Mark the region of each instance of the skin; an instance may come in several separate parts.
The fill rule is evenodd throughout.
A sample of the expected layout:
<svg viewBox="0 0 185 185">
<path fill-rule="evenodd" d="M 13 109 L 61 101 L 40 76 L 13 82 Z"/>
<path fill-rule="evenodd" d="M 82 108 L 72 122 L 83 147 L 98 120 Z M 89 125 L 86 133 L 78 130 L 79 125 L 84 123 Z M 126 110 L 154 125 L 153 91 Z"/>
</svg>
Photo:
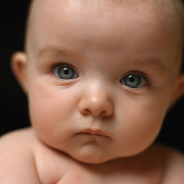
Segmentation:
<svg viewBox="0 0 185 185">
<path fill-rule="evenodd" d="M 34 129 L 41 140 L 45 143 L 55 148 L 66 152 L 74 158 L 84 162 L 100 163 L 113 158 L 134 155 L 142 151 L 152 143 L 159 131 L 170 102 L 173 91 L 175 81 L 171 71 L 173 65 L 177 57 L 177 53 L 173 51 L 180 41 L 179 37 L 171 38 L 172 33 L 168 30 L 162 33 L 163 25 L 158 22 L 159 18 L 151 20 L 156 15 L 150 10 L 154 7 L 148 4 L 148 9 L 142 12 L 132 10 L 130 4 L 123 6 L 123 11 L 119 6 L 111 7 L 107 5 L 107 11 L 101 11 L 102 6 L 96 3 L 92 7 L 91 3 L 84 4 L 82 0 L 72 4 L 72 1 L 57 2 L 47 1 L 35 2 L 32 15 L 30 22 L 32 26 L 27 38 L 31 37 L 28 47 L 28 60 L 27 77 L 29 105 L 31 121 Z M 66 63 L 73 66 L 79 75 L 77 79 L 68 80 L 64 81 L 54 76 L 51 67 L 59 63 Z M 132 74 L 134 70 L 138 74 L 144 74 L 149 80 L 144 87 L 136 89 L 129 88 L 120 84 L 121 78 L 128 74 Z M 101 137 L 89 135 L 78 135 L 83 129 L 102 130 L 109 137 Z M 67 50 L 67 54 L 63 54 L 60 50 Z M 157 64 L 156 60 L 160 60 L 160 65 Z M 133 21 L 136 24 L 129 24 Z M 42 10 L 38 11 L 42 5 Z"/>
<path fill-rule="evenodd" d="M 179 68 L 181 59 L 182 37 L 182 30 L 172 1 L 162 1 L 168 9 L 160 11 L 157 4 L 140 1 L 120 1 L 120 3 L 112 1 L 86 1 L 80 0 L 76 1 L 68 0 L 58 1 L 40 0 L 33 3 L 29 20 L 26 45 L 26 54 L 18 53 L 12 57 L 13 70 L 29 99 L 29 105 L 30 117 L 33 129 L 29 131 L 33 137 L 38 139 L 35 143 L 52 148 L 46 150 L 57 150 L 65 153 L 77 161 L 90 164 L 98 164 L 122 157 L 125 165 L 125 159 L 134 156 L 139 156 L 152 144 L 159 132 L 165 115 L 170 106 L 178 99 L 183 92 L 183 75 L 179 75 Z M 56 76 L 56 69 L 64 64 L 76 70 L 76 79 L 64 80 Z M 119 82 L 129 74 L 139 75 L 142 79 L 143 86 L 136 88 L 131 88 Z M 175 23 L 177 30 L 169 29 L 171 23 Z M 94 133 L 98 130 L 103 131 L 105 136 Z M 148 157 L 152 154 L 152 149 L 147 152 Z M 171 16 L 170 22 L 164 19 Z M 179 157 L 178 164 L 184 159 Z M 87 133 L 90 129 L 92 134 Z M 64 157 L 62 153 L 60 158 Z"/>
</svg>

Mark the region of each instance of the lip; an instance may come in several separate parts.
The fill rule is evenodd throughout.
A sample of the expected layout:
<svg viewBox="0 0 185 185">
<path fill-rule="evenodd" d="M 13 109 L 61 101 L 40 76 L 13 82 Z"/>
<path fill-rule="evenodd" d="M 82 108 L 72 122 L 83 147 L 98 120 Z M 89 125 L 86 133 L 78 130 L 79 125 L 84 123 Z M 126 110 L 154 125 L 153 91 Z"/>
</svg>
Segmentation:
<svg viewBox="0 0 185 185">
<path fill-rule="evenodd" d="M 101 136 L 108 137 L 103 131 L 99 130 L 87 129 L 85 129 L 81 131 L 77 134 L 81 134 L 94 135 Z"/>
</svg>

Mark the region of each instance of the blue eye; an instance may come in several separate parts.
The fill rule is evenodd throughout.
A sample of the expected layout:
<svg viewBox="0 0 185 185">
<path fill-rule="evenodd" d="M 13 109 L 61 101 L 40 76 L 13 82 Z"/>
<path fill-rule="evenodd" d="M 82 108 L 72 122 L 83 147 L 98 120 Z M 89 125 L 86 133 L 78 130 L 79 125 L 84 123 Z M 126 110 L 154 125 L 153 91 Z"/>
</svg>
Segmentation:
<svg viewBox="0 0 185 185">
<path fill-rule="evenodd" d="M 123 85 L 127 86 L 131 88 L 138 88 L 142 87 L 146 84 L 146 80 L 142 77 L 138 75 L 133 74 L 129 74 L 131 75 L 128 75 L 121 79 L 120 83 Z"/>
<path fill-rule="evenodd" d="M 73 68 L 66 66 L 61 66 L 57 68 L 54 70 L 54 75 L 61 79 L 66 80 L 78 78 L 78 75 Z"/>
</svg>

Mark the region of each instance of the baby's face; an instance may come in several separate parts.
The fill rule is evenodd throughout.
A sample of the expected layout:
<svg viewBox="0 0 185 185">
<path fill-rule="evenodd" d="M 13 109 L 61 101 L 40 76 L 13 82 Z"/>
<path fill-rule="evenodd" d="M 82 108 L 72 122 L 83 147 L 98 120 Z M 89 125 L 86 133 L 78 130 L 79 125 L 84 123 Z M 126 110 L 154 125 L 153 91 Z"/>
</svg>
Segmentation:
<svg viewBox="0 0 185 185">
<path fill-rule="evenodd" d="M 170 102 L 177 73 L 173 64 L 179 57 L 179 37 L 173 34 L 178 34 L 167 28 L 160 18 L 161 14 L 155 10 L 152 4 L 140 3 L 133 4 L 127 1 L 119 6 L 116 2 L 77 0 L 59 0 L 53 1 L 41 0 L 34 2 L 30 29 L 28 35 L 28 43 L 27 47 L 28 57 L 27 77 L 29 104 L 31 122 L 39 138 L 48 145 L 54 148 L 67 153 L 79 161 L 91 163 L 98 163 L 114 158 L 134 155 L 146 149 L 155 139 L 159 131 Z"/>
</svg>

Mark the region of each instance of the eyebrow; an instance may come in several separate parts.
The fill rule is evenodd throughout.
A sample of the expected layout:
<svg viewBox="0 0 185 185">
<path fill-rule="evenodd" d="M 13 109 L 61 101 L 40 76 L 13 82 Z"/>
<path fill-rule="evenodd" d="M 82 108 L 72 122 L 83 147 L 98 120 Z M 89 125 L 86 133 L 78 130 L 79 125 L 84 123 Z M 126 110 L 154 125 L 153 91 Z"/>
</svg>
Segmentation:
<svg viewBox="0 0 185 185">
<path fill-rule="evenodd" d="M 61 56 L 61 55 L 66 57 L 68 56 L 79 57 L 79 55 L 77 53 L 67 49 L 62 49 L 55 47 L 47 46 L 49 47 L 46 47 L 42 49 L 41 49 L 37 52 L 37 56 L 39 60 L 40 59 L 47 56 L 54 56 L 52 55 L 57 56 Z"/>
<path fill-rule="evenodd" d="M 48 46 L 44 48 L 39 50 L 37 53 L 38 60 L 39 59 L 40 59 L 47 56 L 61 56 L 61 55 L 65 57 L 69 56 L 73 57 L 77 57 L 80 58 L 79 54 L 71 50 L 58 48 L 56 47 Z M 151 66 L 157 67 L 163 71 L 165 71 L 167 70 L 165 64 L 157 57 L 153 56 L 151 57 L 139 59 L 138 58 L 134 58 L 133 61 L 137 61 L 135 62 L 137 63 L 133 62 L 134 65 L 138 64 L 136 65 Z"/>
<path fill-rule="evenodd" d="M 167 69 L 165 65 L 162 61 L 163 60 L 161 60 L 157 57 L 154 56 L 150 57 L 142 59 L 135 59 L 135 61 L 137 61 L 139 65 L 148 66 L 152 66 L 157 67 L 163 71 L 166 71 Z"/>
</svg>

